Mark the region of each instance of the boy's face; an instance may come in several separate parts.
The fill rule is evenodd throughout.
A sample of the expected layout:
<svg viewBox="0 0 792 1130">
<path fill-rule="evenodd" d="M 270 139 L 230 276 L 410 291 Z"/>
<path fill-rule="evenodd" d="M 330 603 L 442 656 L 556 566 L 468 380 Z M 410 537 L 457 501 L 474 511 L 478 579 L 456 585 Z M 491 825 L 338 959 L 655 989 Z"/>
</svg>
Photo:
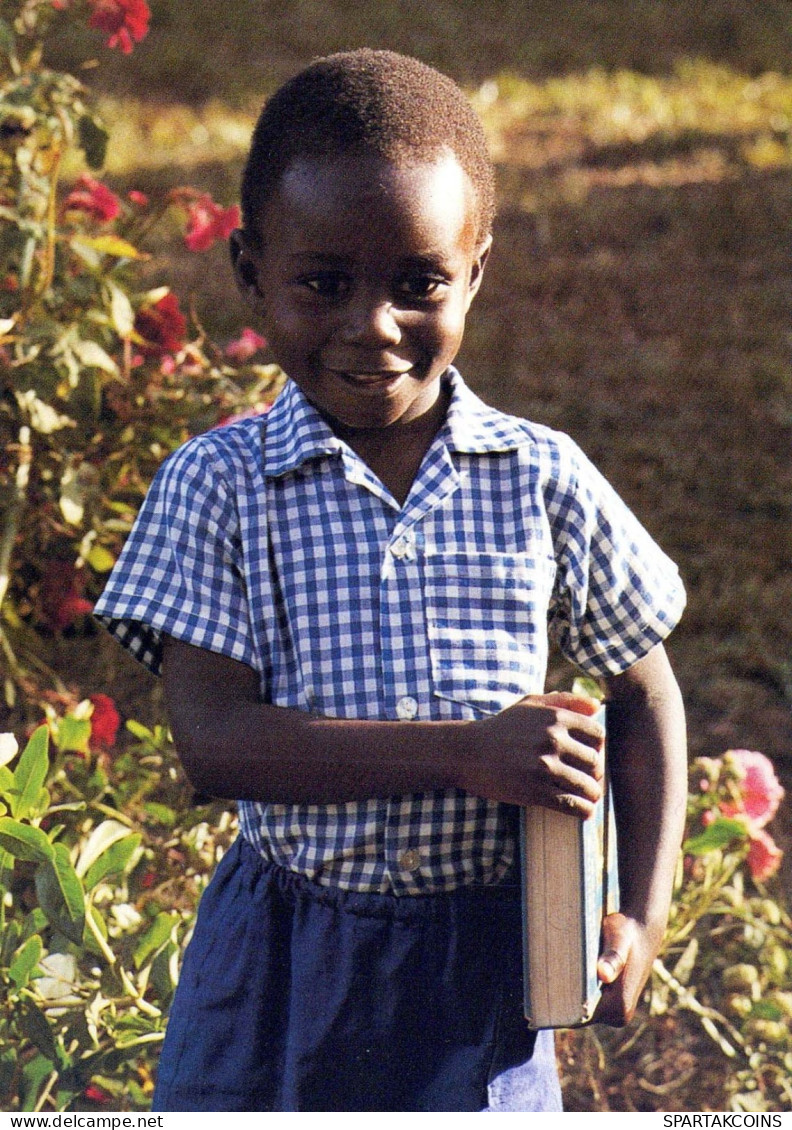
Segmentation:
<svg viewBox="0 0 792 1130">
<path fill-rule="evenodd" d="M 461 345 L 466 313 L 477 290 L 489 246 L 478 242 L 474 192 L 466 174 L 452 155 L 412 165 L 397 164 L 372 155 L 343 154 L 333 158 L 296 160 L 286 171 L 276 194 L 267 204 L 261 223 L 261 252 L 255 252 L 238 236 L 234 256 L 239 287 L 260 318 L 275 359 L 323 414 L 351 429 L 378 429 L 415 420 L 436 405 L 441 379 Z"/>
</svg>

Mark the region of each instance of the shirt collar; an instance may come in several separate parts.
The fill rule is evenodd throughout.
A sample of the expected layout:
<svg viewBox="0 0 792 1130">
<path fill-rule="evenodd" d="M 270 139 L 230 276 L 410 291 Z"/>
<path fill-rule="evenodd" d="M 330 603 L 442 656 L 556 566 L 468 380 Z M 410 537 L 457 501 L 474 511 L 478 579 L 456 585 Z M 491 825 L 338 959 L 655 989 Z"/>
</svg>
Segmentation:
<svg viewBox="0 0 792 1130">
<path fill-rule="evenodd" d="M 296 384 L 289 379 L 266 418 L 265 471 L 267 475 L 276 476 L 292 471 L 310 460 L 342 453 L 343 444 Z M 527 441 L 519 421 L 488 406 L 469 389 L 456 369 L 451 366 L 446 376 L 451 395 L 448 412 L 439 434 L 449 449 L 461 453 L 487 453 L 513 450 Z"/>
<path fill-rule="evenodd" d="M 450 450 L 470 454 L 510 451 L 525 443 L 527 437 L 521 422 L 487 405 L 469 389 L 456 369 L 451 366 L 445 378 L 450 384 L 451 398 L 445 422 L 440 432 Z"/>
<path fill-rule="evenodd" d="M 277 476 L 294 470 L 310 460 L 340 453 L 342 449 L 342 443 L 295 383 L 289 379 L 266 418 L 265 459 L 265 474 L 272 476 Z"/>
</svg>

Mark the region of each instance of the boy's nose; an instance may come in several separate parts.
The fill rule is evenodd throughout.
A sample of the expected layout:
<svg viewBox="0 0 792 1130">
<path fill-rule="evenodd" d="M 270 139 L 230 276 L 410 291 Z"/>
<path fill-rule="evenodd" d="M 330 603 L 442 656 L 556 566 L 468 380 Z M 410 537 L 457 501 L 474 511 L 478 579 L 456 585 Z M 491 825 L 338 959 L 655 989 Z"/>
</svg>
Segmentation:
<svg viewBox="0 0 792 1130">
<path fill-rule="evenodd" d="M 369 346 L 396 345 L 401 339 L 401 331 L 391 303 L 385 300 L 373 301 L 350 304 L 342 331 L 344 342 Z"/>
</svg>

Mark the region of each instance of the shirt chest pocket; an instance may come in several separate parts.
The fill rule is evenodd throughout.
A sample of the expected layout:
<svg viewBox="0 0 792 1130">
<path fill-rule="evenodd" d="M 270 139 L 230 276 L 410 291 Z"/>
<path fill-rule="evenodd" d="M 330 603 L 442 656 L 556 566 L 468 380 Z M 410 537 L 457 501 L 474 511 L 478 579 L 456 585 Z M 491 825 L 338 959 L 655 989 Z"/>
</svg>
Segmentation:
<svg viewBox="0 0 792 1130">
<path fill-rule="evenodd" d="M 428 639 L 435 695 L 468 705 L 484 713 L 496 713 L 528 694 L 542 692 L 547 661 L 547 611 L 556 570 L 554 559 L 520 554 L 440 553 L 425 558 L 425 603 Z"/>
</svg>

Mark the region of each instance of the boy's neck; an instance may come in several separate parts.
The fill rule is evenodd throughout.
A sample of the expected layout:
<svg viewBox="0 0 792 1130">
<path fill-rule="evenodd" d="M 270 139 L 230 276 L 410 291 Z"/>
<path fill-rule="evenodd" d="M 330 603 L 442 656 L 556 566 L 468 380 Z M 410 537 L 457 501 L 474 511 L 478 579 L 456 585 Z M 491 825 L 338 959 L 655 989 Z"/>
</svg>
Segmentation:
<svg viewBox="0 0 792 1130">
<path fill-rule="evenodd" d="M 443 382 L 438 396 L 431 408 L 420 416 L 407 422 L 397 421 L 387 427 L 369 429 L 349 427 L 334 419 L 328 421 L 333 430 L 371 469 L 400 505 L 404 505 L 424 457 L 446 417 L 451 393 Z"/>
</svg>

